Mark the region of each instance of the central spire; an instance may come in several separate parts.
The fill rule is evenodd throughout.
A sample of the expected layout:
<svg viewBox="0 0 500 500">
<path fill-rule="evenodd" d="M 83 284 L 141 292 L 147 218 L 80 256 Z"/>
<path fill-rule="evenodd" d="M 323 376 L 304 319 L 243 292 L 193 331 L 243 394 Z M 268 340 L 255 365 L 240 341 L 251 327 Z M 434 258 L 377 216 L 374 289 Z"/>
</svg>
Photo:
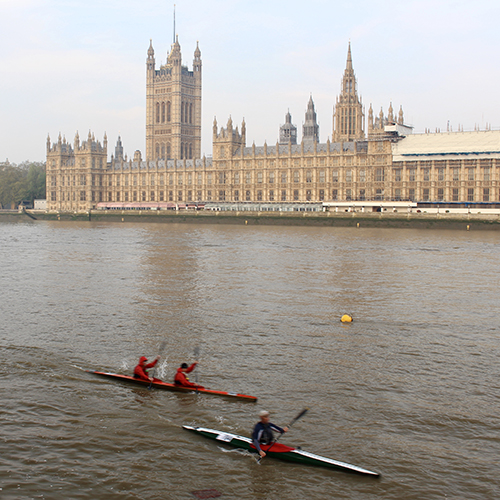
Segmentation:
<svg viewBox="0 0 500 500">
<path fill-rule="evenodd" d="M 353 69 L 352 62 L 351 49 L 351 45 L 349 40 L 348 49 L 347 60 L 346 67 L 346 71 L 352 71 Z"/>
<path fill-rule="evenodd" d="M 357 92 L 357 83 L 356 76 L 353 69 L 351 48 L 351 44 L 349 40 L 346 66 L 342 80 L 341 92 L 337 99 L 336 108 L 334 112 L 334 124 L 333 137 L 334 141 L 344 142 L 364 139 L 364 113 L 362 104 Z"/>
</svg>

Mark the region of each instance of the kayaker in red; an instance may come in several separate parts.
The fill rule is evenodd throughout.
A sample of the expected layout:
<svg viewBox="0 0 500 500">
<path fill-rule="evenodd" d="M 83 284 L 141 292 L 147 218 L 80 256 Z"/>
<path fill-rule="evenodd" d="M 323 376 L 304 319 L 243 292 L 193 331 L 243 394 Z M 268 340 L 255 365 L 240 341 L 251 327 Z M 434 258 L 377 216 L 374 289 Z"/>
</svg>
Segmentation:
<svg viewBox="0 0 500 500">
<path fill-rule="evenodd" d="M 267 453 L 262 450 L 260 445 L 270 445 L 274 440 L 273 431 L 278 432 L 282 434 L 288 431 L 288 427 L 282 428 L 270 422 L 269 411 L 262 411 L 259 413 L 260 421 L 255 426 L 252 435 L 252 440 L 261 458 L 265 457 Z"/>
<path fill-rule="evenodd" d="M 155 359 L 155 360 L 150 363 L 146 364 L 147 360 L 148 361 L 146 357 L 142 356 L 139 361 L 139 364 L 135 367 L 134 372 L 134 378 L 135 378 L 147 381 L 152 381 L 155 379 L 147 374 L 147 370 L 154 367 L 157 363 L 160 357 L 159 354 Z"/>
<path fill-rule="evenodd" d="M 185 387 L 194 388 L 204 389 L 204 387 L 198 384 L 190 382 L 186 374 L 192 372 L 196 366 L 198 362 L 196 362 L 189 366 L 185 363 L 182 364 L 180 368 L 178 368 L 174 380 L 174 384 Z"/>
</svg>

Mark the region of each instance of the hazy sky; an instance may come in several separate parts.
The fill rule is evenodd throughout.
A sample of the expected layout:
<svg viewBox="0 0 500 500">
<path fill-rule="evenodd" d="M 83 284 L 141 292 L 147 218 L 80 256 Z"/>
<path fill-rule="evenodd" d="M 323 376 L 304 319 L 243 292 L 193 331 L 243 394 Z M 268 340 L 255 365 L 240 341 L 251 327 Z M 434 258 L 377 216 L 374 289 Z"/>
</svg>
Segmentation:
<svg viewBox="0 0 500 500">
<path fill-rule="evenodd" d="M 309 96 L 313 95 L 320 127 L 320 141 L 325 142 L 332 132 L 332 109 L 339 91 L 350 39 L 359 92 L 367 111 L 371 102 L 376 115 L 382 106 L 386 112 L 391 100 L 396 111 L 402 103 L 406 120 L 418 132 L 438 127 L 445 132 L 448 120 L 455 131 L 460 123 L 466 131 L 489 124 L 500 129 L 500 27 L 500 0 L 312 0 L 306 1 L 176 0 L 176 29 L 182 49 L 183 63 L 192 69 L 193 52 L 199 40 L 203 66 L 203 93 L 202 152 L 209 155 L 212 149 L 212 124 L 215 115 L 220 125 L 225 125 L 230 114 L 236 125 L 245 117 L 247 128 L 247 145 L 275 144 L 287 110 L 291 111 L 293 123 L 299 127 L 299 139 Z M 153 0 L 0 0 L 0 161 L 44 161 L 47 133 L 55 142 L 60 131 L 72 143 L 77 129 L 84 140 L 90 128 L 101 141 L 107 131 L 109 156 L 120 133 L 127 155 L 145 148 L 145 62 L 150 38 L 153 42 L 157 65 L 164 63 L 173 38 L 173 2 Z"/>
</svg>

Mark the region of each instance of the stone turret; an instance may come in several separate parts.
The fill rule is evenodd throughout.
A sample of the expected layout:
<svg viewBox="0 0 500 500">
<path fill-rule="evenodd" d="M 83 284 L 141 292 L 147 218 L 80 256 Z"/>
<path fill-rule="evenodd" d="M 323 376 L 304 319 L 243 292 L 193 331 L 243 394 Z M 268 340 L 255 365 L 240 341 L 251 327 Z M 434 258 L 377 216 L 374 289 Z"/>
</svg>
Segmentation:
<svg viewBox="0 0 500 500">
<path fill-rule="evenodd" d="M 312 145 L 316 142 L 319 142 L 319 126 L 317 123 L 317 118 L 311 94 L 308 104 L 307 109 L 305 116 L 305 121 L 303 125 L 303 132 L 302 141 L 304 144 L 308 144 Z"/>
<path fill-rule="evenodd" d="M 292 118 L 290 112 L 288 111 L 285 117 L 285 124 L 280 127 L 279 136 L 279 144 L 286 144 L 290 143 L 295 145 L 297 142 L 297 127 L 292 124 Z"/>
<path fill-rule="evenodd" d="M 220 131 L 218 131 L 216 118 L 214 119 L 213 130 L 213 159 L 225 159 L 232 157 L 238 149 L 245 147 L 246 143 L 246 128 L 244 120 L 243 120 L 241 128 L 241 135 L 238 130 L 238 127 L 234 128 L 231 117 L 229 117 L 226 128 L 221 127 Z"/>
</svg>

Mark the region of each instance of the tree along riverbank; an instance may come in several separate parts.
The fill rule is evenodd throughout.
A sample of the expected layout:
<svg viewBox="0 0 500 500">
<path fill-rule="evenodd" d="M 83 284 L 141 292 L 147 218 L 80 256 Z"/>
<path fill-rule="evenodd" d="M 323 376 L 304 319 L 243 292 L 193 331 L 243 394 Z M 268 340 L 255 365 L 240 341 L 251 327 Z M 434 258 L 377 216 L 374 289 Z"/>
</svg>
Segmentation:
<svg viewBox="0 0 500 500">
<path fill-rule="evenodd" d="M 90 212 L 76 213 L 48 213 L 44 211 L 29 210 L 21 213 L 0 211 L 0 222 L 33 221 L 84 221 L 158 223 L 191 223 L 261 225 L 356 227 L 443 229 L 478 230 L 500 230 L 500 216 L 483 214 L 437 214 L 411 213 L 407 214 L 328 212 L 259 212 L 199 211 L 145 211 L 110 211 L 94 210 Z"/>
</svg>

